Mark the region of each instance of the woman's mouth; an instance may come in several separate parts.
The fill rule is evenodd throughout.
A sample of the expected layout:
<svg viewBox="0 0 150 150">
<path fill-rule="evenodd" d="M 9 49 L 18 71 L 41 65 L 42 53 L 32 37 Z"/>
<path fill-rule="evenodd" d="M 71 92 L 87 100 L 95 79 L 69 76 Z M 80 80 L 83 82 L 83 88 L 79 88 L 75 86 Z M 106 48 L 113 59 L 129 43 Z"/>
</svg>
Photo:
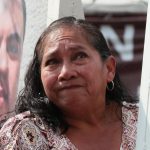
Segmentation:
<svg viewBox="0 0 150 150">
<path fill-rule="evenodd" d="M 78 89 L 82 87 L 83 86 L 79 85 L 73 84 L 75 85 L 63 85 L 57 88 L 59 89 L 57 89 L 59 92 L 68 90 L 71 91 L 69 90 L 74 90 Z"/>
</svg>

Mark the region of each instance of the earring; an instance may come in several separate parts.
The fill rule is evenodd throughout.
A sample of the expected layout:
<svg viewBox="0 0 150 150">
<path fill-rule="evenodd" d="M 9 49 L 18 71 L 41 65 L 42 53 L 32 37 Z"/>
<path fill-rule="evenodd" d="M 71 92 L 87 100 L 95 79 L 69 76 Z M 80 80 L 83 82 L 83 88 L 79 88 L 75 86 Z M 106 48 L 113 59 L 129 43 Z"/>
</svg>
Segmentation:
<svg viewBox="0 0 150 150">
<path fill-rule="evenodd" d="M 108 91 L 112 91 L 114 88 L 114 82 L 112 81 L 108 83 L 106 88 L 107 88 Z"/>
</svg>

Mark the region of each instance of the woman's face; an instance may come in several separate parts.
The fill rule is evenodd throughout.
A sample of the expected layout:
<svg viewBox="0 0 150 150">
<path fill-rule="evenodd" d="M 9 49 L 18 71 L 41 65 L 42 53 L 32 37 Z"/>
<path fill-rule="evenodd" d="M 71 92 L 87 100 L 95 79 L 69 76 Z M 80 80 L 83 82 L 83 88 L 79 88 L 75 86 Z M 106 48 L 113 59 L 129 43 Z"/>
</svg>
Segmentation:
<svg viewBox="0 0 150 150">
<path fill-rule="evenodd" d="M 115 69 L 115 61 L 113 57 L 108 58 L 105 62 L 103 62 L 98 52 L 92 46 L 84 36 L 82 32 L 77 29 L 73 28 L 59 28 L 51 33 L 47 39 L 47 44 L 45 48 L 41 65 L 41 77 L 44 89 L 46 94 L 50 101 L 51 101 L 55 104 L 60 108 L 65 110 L 67 108 L 71 108 L 71 109 L 75 108 L 77 109 L 81 107 L 90 107 L 93 105 L 98 106 L 105 102 L 105 94 L 107 82 L 113 80 Z"/>
</svg>

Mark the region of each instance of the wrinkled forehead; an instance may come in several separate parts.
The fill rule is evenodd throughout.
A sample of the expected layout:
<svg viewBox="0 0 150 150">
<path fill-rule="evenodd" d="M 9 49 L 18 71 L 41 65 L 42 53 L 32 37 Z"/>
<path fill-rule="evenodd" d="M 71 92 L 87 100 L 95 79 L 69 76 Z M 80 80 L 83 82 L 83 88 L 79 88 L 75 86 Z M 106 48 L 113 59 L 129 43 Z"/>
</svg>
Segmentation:
<svg viewBox="0 0 150 150">
<path fill-rule="evenodd" d="M 11 19 L 13 26 L 18 33 L 22 35 L 19 36 L 22 36 L 23 35 L 24 23 L 23 13 L 22 2 L 21 0 L 0 0 L 0 16 L 5 16 L 5 14 L 9 14 L 7 16 L 9 15 Z M 6 22 L 8 18 L 5 18 L 5 20 Z M 1 21 L 1 17 L 0 19 Z"/>
<path fill-rule="evenodd" d="M 60 40 L 64 38 L 67 38 L 76 36 L 80 33 L 79 32 L 76 28 L 60 28 L 56 29 L 52 32 L 50 33 L 49 37 L 49 41 L 53 41 L 52 42 L 58 39 L 59 40 L 60 38 Z"/>
<path fill-rule="evenodd" d="M 81 39 L 87 40 L 85 31 L 81 28 L 72 26 L 63 26 L 58 28 L 57 28 L 50 32 L 48 37 L 47 40 L 48 43 L 51 44 L 56 41 L 61 40 L 68 39 L 72 39 L 76 40 Z"/>
</svg>

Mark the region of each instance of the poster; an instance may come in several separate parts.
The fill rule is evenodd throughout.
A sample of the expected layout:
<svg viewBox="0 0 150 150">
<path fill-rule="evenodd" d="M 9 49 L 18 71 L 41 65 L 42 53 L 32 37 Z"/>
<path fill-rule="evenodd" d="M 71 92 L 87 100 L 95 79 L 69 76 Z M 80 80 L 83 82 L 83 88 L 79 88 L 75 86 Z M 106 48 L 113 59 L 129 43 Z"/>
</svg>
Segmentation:
<svg viewBox="0 0 150 150">
<path fill-rule="evenodd" d="M 23 46 L 23 42 L 25 30 L 25 4 L 23 0 L 0 0 L 0 117 L 4 114 L 13 110 L 15 105 L 17 89 L 18 85 L 19 74 L 21 58 Z"/>
<path fill-rule="evenodd" d="M 142 63 L 143 56 L 144 42 L 145 33 L 146 21 L 146 12 L 142 13 L 128 13 L 124 12 L 120 13 L 111 13 L 107 12 L 109 13 L 98 13 L 89 15 L 89 14 L 86 15 L 86 19 L 92 23 L 97 26 L 107 40 L 109 44 L 113 54 L 116 58 L 117 62 L 117 68 L 120 75 L 121 80 L 126 87 L 129 93 L 135 97 L 139 98 L 139 93 L 141 77 Z"/>
</svg>

